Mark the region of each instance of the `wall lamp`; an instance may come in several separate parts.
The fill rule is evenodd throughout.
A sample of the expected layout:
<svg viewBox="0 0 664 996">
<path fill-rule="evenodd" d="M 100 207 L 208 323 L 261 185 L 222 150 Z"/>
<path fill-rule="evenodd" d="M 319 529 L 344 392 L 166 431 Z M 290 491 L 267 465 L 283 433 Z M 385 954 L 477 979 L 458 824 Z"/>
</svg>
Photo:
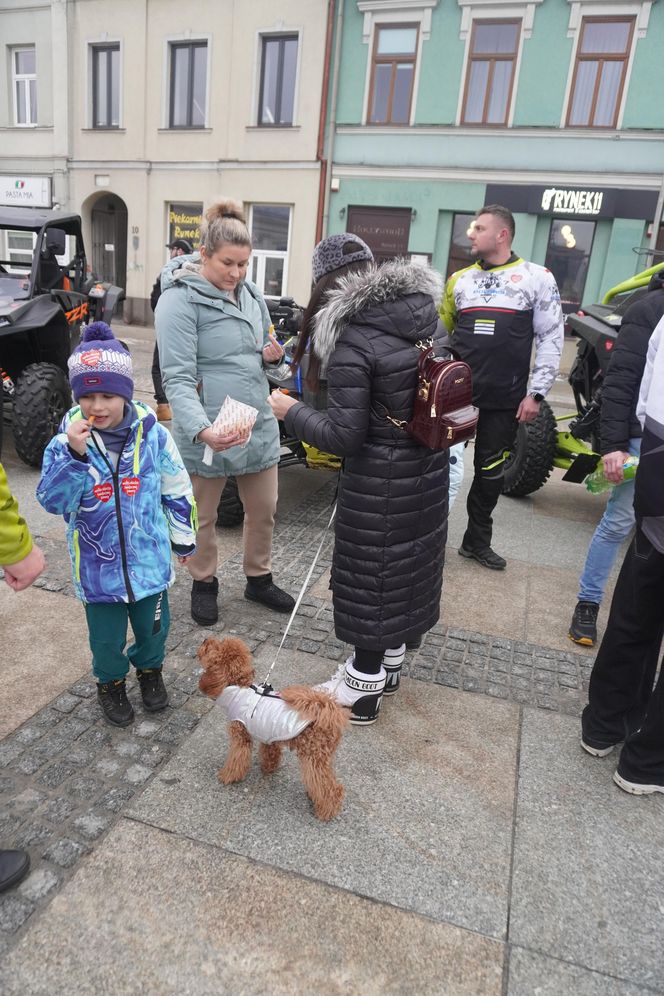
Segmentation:
<svg viewBox="0 0 664 996">
<path fill-rule="evenodd" d="M 415 221 L 417 217 L 417 209 L 413 208 L 411 211 L 411 221 Z"/>
<path fill-rule="evenodd" d="M 343 206 L 339 209 L 339 217 L 340 219 L 345 217 L 346 212 L 346 208 L 347 207 Z"/>
</svg>

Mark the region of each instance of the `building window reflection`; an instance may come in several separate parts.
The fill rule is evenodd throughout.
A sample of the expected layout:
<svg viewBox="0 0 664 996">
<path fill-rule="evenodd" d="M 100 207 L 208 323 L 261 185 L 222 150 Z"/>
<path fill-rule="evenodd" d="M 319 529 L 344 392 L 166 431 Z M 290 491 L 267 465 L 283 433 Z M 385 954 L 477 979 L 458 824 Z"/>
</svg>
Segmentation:
<svg viewBox="0 0 664 996">
<path fill-rule="evenodd" d="M 596 224 L 592 222 L 572 219 L 557 219 L 552 221 L 546 255 L 545 265 L 553 273 L 559 288 L 564 313 L 573 312 L 580 307 L 587 277 L 588 267 Z"/>
</svg>

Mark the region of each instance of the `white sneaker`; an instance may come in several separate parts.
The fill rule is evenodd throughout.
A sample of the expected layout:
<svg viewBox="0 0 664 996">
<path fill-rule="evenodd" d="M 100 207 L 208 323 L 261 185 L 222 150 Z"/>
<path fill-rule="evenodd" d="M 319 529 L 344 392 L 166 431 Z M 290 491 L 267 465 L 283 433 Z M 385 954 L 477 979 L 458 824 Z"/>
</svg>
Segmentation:
<svg viewBox="0 0 664 996">
<path fill-rule="evenodd" d="M 338 704 L 351 710 L 350 722 L 356 725 L 370 725 L 377 720 L 387 676 L 384 667 L 377 675 L 370 675 L 357 671 L 354 665 L 354 654 L 345 663 L 339 667 L 330 680 L 314 687 L 330 694 Z"/>
</svg>

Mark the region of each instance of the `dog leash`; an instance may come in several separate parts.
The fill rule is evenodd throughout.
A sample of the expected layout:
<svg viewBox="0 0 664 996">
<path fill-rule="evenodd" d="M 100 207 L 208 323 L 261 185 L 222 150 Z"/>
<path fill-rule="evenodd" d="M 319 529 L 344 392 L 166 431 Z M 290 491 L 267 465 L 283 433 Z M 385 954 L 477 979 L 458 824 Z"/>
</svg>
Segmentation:
<svg viewBox="0 0 664 996">
<path fill-rule="evenodd" d="M 276 663 L 308 585 L 322 550 L 328 531 L 334 520 L 337 506 L 335 501 L 330 518 L 323 530 L 317 550 L 298 595 L 294 606 L 277 650 L 263 682 L 257 688 L 258 695 L 263 695 L 272 690 L 269 684 L 269 678 Z"/>
</svg>

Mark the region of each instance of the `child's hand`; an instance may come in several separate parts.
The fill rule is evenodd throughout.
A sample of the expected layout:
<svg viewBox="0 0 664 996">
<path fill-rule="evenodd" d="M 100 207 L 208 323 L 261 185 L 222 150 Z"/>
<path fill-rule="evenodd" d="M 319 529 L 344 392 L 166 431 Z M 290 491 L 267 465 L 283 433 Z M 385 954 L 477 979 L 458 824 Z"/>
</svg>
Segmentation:
<svg viewBox="0 0 664 996">
<path fill-rule="evenodd" d="M 185 555 L 177 555 L 177 560 L 180 565 L 185 565 L 190 558 L 193 554 L 193 552 Z"/>
<path fill-rule="evenodd" d="M 90 424 L 85 420 L 77 420 L 69 425 L 67 432 L 68 443 L 73 450 L 82 456 L 85 456 L 87 452 L 87 441 L 90 436 Z"/>
</svg>

